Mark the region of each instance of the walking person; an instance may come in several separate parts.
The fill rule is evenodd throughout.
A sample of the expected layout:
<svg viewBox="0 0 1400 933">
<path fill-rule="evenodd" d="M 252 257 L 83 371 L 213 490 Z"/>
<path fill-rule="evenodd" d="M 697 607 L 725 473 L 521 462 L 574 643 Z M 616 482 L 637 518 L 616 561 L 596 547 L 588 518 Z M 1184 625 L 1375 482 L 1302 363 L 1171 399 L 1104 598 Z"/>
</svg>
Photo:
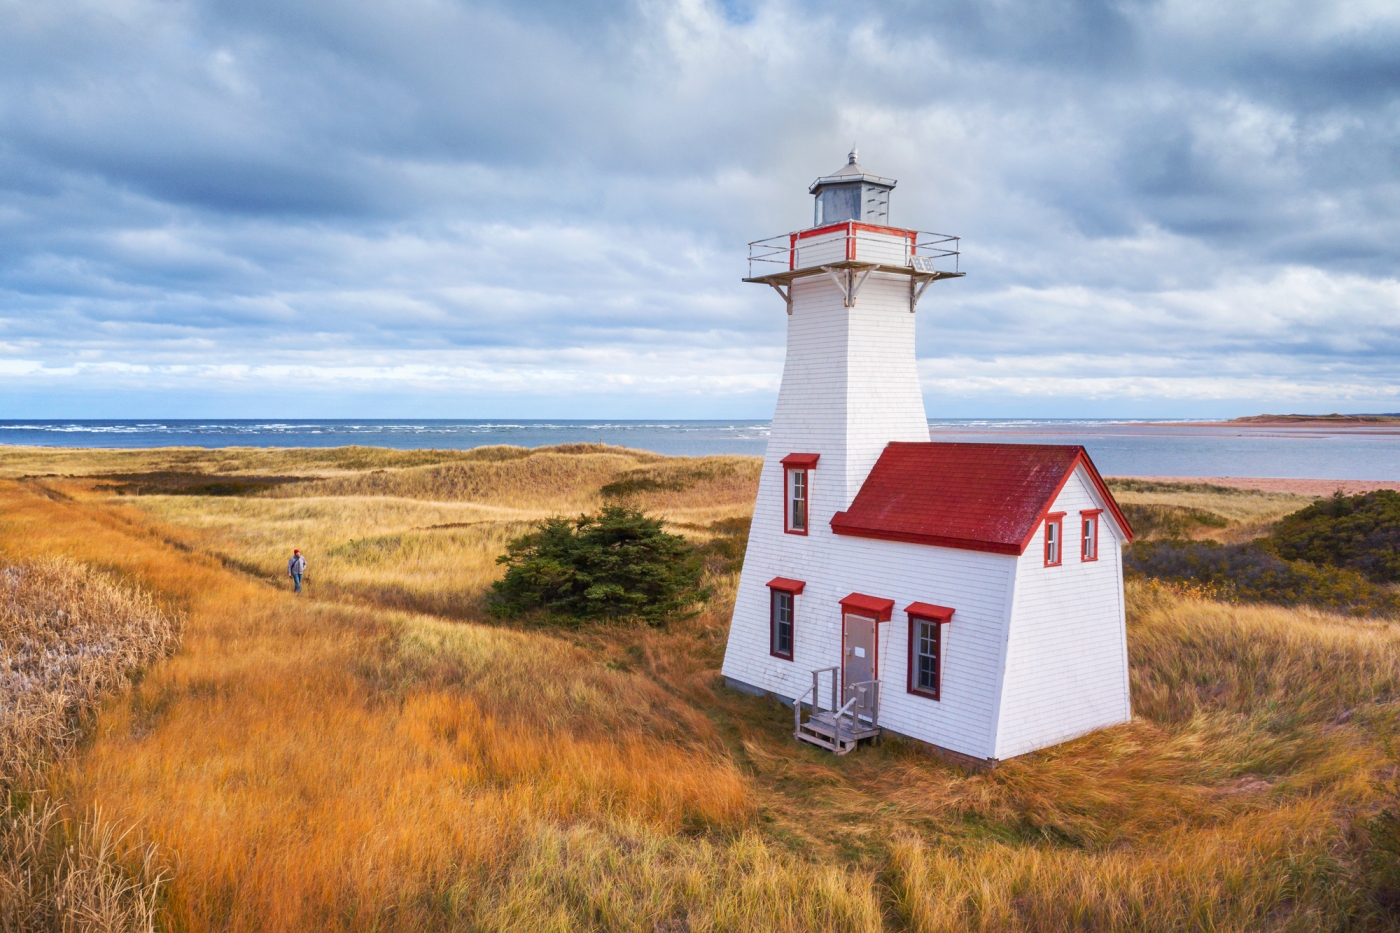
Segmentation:
<svg viewBox="0 0 1400 933">
<path fill-rule="evenodd" d="M 293 555 L 288 562 L 288 576 L 294 581 L 294 592 L 298 594 L 302 593 L 302 578 L 307 566 L 307 562 L 298 549 L 294 549 Z"/>
</svg>

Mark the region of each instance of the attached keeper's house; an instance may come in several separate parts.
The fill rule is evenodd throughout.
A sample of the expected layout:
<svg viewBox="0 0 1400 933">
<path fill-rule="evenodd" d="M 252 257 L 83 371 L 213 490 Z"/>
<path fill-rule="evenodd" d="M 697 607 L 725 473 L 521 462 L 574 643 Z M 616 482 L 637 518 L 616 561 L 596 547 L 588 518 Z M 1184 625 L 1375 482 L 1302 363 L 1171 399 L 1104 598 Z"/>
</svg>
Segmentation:
<svg viewBox="0 0 1400 933">
<path fill-rule="evenodd" d="M 895 181 L 865 173 L 852 151 L 848 166 L 812 184 L 816 210 L 813 227 L 751 245 L 750 281 L 770 285 L 783 297 L 788 315 L 787 356 L 723 668 L 730 687 L 775 695 L 794 705 L 796 737 L 844 753 L 882 729 L 926 742 L 962 757 L 992 763 L 1131 719 L 1121 552 L 1132 531 L 1082 446 L 931 443 L 915 359 L 915 309 L 924 289 L 937 280 L 959 276 L 957 238 L 888 226 L 888 203 Z"/>
</svg>

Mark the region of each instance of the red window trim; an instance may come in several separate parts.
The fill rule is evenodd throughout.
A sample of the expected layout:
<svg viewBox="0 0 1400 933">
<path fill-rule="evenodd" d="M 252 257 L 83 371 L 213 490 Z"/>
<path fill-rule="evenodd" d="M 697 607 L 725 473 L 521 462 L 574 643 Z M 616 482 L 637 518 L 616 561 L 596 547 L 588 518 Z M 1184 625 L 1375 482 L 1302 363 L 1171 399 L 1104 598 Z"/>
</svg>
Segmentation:
<svg viewBox="0 0 1400 933">
<path fill-rule="evenodd" d="M 1104 510 L 1100 509 L 1080 510 L 1080 521 L 1081 541 L 1080 558 L 1081 562 L 1096 562 L 1099 558 L 1098 540 L 1101 523 L 1100 517 Z M 1083 531 L 1084 519 L 1095 518 L 1093 537 L 1094 545 L 1094 555 L 1091 559 L 1084 556 L 1085 550 L 1084 546 Z"/>
<path fill-rule="evenodd" d="M 769 629 L 770 635 L 770 656 L 783 660 L 792 661 L 795 654 L 796 606 L 796 595 L 800 595 L 805 587 L 805 582 L 782 577 L 776 577 L 767 584 L 770 591 L 769 605 L 770 609 Z M 772 596 L 775 591 L 785 593 L 792 597 L 792 614 L 789 637 L 789 651 L 785 653 L 778 652 L 776 644 L 776 620 L 774 616 L 775 601 Z"/>
<path fill-rule="evenodd" d="M 906 687 L 908 693 L 940 702 L 943 682 L 944 642 L 942 626 L 949 623 L 955 610 L 951 608 L 916 602 L 905 608 L 908 615 L 908 667 Z M 919 622 L 934 623 L 937 637 L 937 659 L 938 667 L 935 690 L 931 691 L 917 687 L 916 675 L 916 635 Z"/>
<path fill-rule="evenodd" d="M 784 468 L 783 477 L 783 521 L 785 534 L 809 536 L 812 520 L 812 493 L 810 471 L 814 469 L 820 457 L 818 453 L 791 453 L 780 461 Z M 803 528 L 797 530 L 791 526 L 790 473 L 800 472 L 804 474 L 804 485 L 806 493 L 806 521 Z"/>
<path fill-rule="evenodd" d="M 1044 549 L 1044 566 L 1048 567 L 1059 566 L 1063 565 L 1064 547 L 1064 536 L 1063 519 L 1066 513 L 1062 512 L 1054 512 L 1046 515 L 1044 524 L 1045 528 Z M 1049 534 L 1048 527 L 1052 524 L 1058 524 L 1058 547 L 1057 560 L 1052 563 L 1049 559 Z"/>
</svg>

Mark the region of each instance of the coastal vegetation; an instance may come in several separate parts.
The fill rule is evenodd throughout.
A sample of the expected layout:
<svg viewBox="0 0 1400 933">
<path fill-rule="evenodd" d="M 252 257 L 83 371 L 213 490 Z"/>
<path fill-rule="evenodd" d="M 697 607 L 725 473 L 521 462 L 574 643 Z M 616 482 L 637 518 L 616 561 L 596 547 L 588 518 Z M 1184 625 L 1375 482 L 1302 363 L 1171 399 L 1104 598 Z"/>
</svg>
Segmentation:
<svg viewBox="0 0 1400 933">
<path fill-rule="evenodd" d="M 1225 601 L 1205 589 L 1139 578 L 1127 583 L 1134 721 L 977 773 L 892 739 L 841 759 L 791 741 L 791 713 L 771 701 L 726 691 L 718 674 L 759 465 L 749 458 L 674 459 L 598 446 L 529 452 L 207 451 L 0 452 L 0 564 L 82 566 L 184 621 L 182 648 L 100 702 L 77 746 L 67 746 L 11 800 L 63 807 L 67 839 L 109 836 L 122 879 L 168 870 L 157 925 L 164 930 L 634 930 L 643 933 L 722 930 L 1397 930 L 1400 628 L 1388 621 L 1313 608 Z M 711 598 L 664 627 L 610 620 L 497 619 L 487 610 L 508 544 L 553 516 L 594 514 L 611 505 L 644 510 L 691 543 Z M 1131 487 L 1114 484 L 1126 504 L 1205 510 L 1226 523 L 1192 522 L 1158 540 L 1246 542 L 1312 500 L 1170 484 Z M 241 495 L 216 495 L 122 476 L 286 477 Z M 291 546 L 309 554 L 308 599 L 294 598 L 284 580 Z"/>
<path fill-rule="evenodd" d="M 1253 527 L 1261 536 L 1243 542 L 1221 513 L 1185 505 L 1128 503 L 1123 507 L 1141 538 L 1125 551 L 1125 569 L 1130 575 L 1195 587 L 1221 600 L 1309 606 L 1361 616 L 1400 616 L 1400 589 L 1390 585 L 1400 581 L 1400 492 L 1381 490 L 1353 496 L 1337 493 L 1282 516 L 1265 528 Z M 1126 481 L 1141 490 L 1143 481 Z"/>
<path fill-rule="evenodd" d="M 573 619 L 637 619 L 659 624 L 706 599 L 710 592 L 699 584 L 703 567 L 697 549 L 682 536 L 663 531 L 663 521 L 647 517 L 641 510 L 612 504 L 597 514 L 575 518 L 550 517 L 507 544 L 506 552 L 496 560 L 507 568 L 504 576 L 492 584 L 488 608 L 493 614 L 512 618 L 538 612 Z"/>
<path fill-rule="evenodd" d="M 1377 583 L 1400 583 L 1400 491 L 1377 490 L 1363 495 L 1346 496 L 1338 492 L 1280 520 L 1269 536 L 1268 543 L 1283 558 L 1352 570 Z"/>
<path fill-rule="evenodd" d="M 1376 584 L 1353 570 L 1282 558 L 1259 543 L 1221 544 L 1213 541 L 1151 540 L 1134 544 L 1125 553 L 1125 573 L 1198 588 L 1215 598 L 1234 602 L 1303 605 L 1360 616 L 1400 616 L 1400 591 Z"/>
</svg>

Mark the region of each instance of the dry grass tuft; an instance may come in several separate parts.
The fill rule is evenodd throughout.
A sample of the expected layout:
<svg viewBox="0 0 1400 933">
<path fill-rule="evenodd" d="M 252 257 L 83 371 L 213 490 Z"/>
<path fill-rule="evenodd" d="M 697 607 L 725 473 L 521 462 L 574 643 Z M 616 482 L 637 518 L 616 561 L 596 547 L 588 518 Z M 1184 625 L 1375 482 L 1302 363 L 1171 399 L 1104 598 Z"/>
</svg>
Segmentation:
<svg viewBox="0 0 1400 933">
<path fill-rule="evenodd" d="M 904 836 L 891 846 L 891 884 L 898 913 L 915 933 L 952 933 L 967 930 L 1029 931 L 1075 929 L 1101 931 L 1255 930 L 1306 931 L 1349 929 L 1360 908 L 1354 887 L 1347 885 L 1347 865 L 1335 854 L 1340 842 L 1341 830 L 1326 804 L 1306 800 L 1206 830 L 1172 833 L 1147 850 L 1082 851 L 1043 845 L 1013 848 L 983 844 L 961 848 L 932 847 L 916 837 Z"/>
<path fill-rule="evenodd" d="M 1163 724 L 1185 723 L 1202 716 L 1265 717 L 1273 731 L 1287 731 L 1391 711 L 1400 695 L 1400 628 L 1391 622 L 1358 620 L 1305 608 L 1231 605 L 1187 596 L 1152 583 L 1129 581 L 1130 651 L 1132 658 L 1135 714 Z"/>
<path fill-rule="evenodd" d="M 148 594 L 116 584 L 109 576 L 70 562 L 51 559 L 0 568 L 0 785 L 26 785 L 36 782 L 44 765 L 62 754 L 75 743 L 81 723 L 94 712 L 101 699 L 126 685 L 134 673 L 178 647 L 181 630 L 180 617 L 159 609 Z"/>
<path fill-rule="evenodd" d="M 0 811 L 0 931 L 50 931 L 70 933 L 154 933 L 166 869 L 160 864 L 156 846 L 135 841 L 130 830 L 120 830 L 98 810 L 79 822 L 65 820 L 59 807 L 45 801 L 22 808 L 8 802 Z"/>
</svg>

